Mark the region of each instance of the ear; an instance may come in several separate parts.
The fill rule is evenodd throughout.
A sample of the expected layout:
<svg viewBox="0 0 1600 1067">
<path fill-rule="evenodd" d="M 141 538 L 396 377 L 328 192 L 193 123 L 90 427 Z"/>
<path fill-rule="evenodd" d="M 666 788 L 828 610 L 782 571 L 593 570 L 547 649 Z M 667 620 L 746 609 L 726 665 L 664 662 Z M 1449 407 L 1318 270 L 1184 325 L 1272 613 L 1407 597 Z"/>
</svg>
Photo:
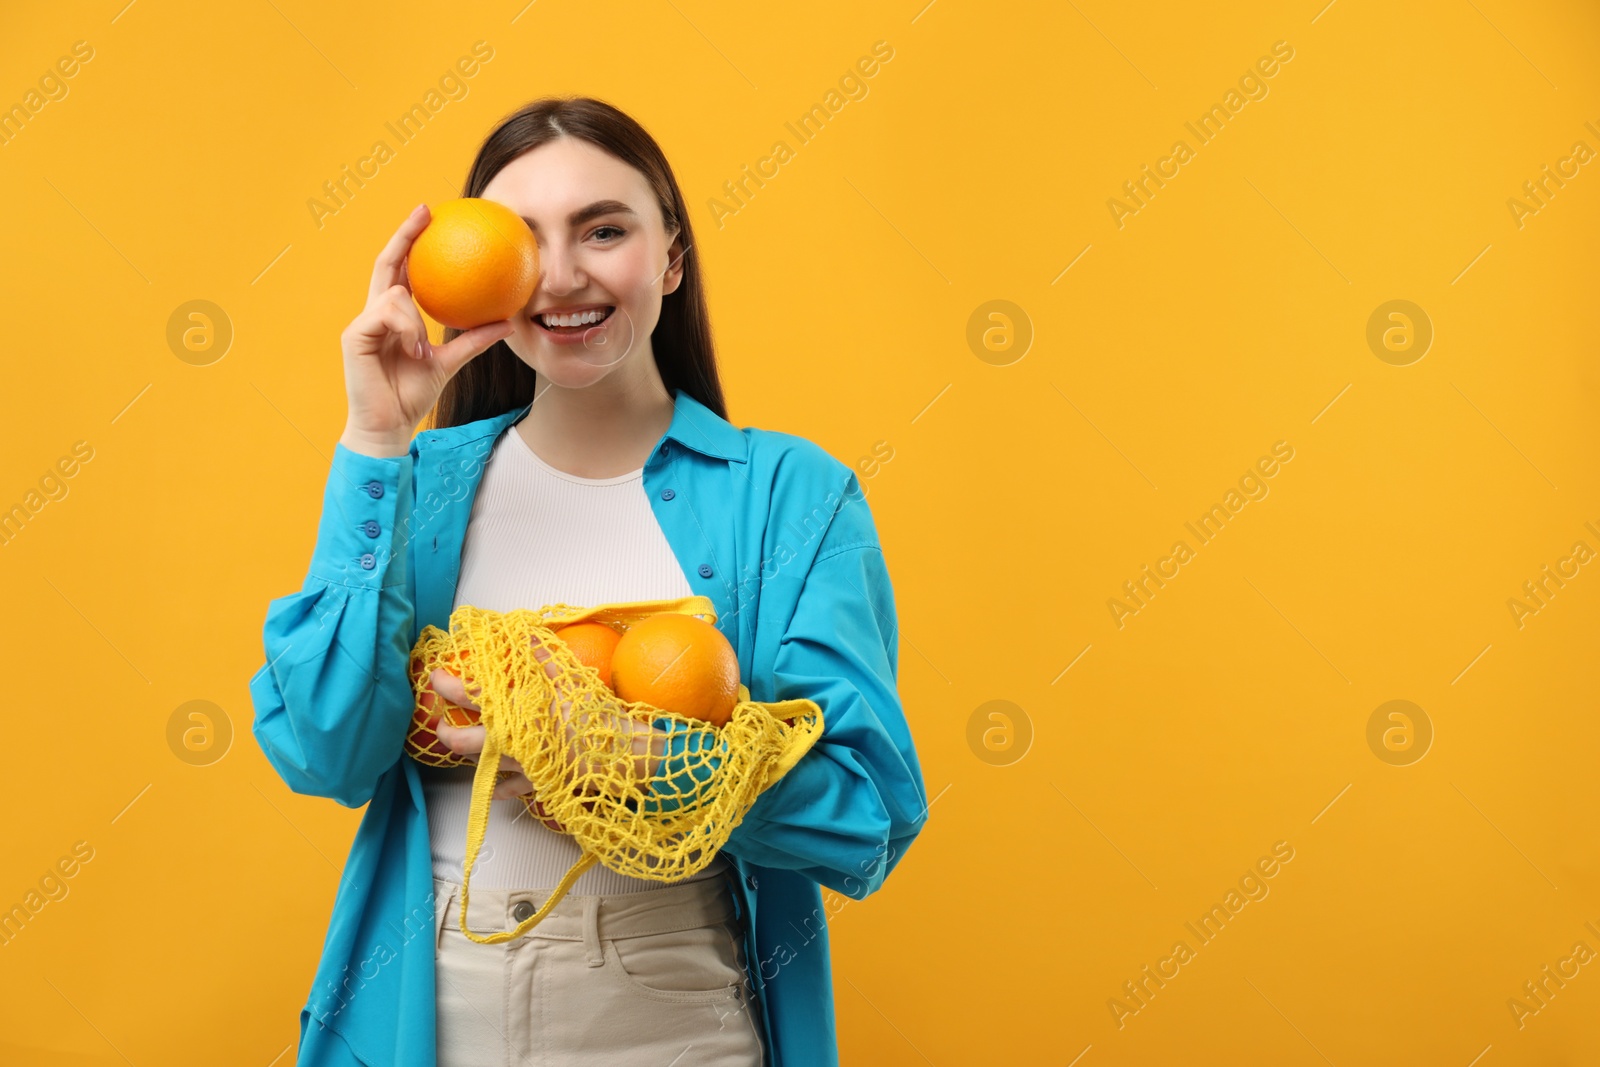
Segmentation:
<svg viewBox="0 0 1600 1067">
<path fill-rule="evenodd" d="M 684 250 L 681 229 L 674 234 L 668 249 L 668 265 L 663 274 L 663 296 L 672 293 L 681 285 L 684 271 Z"/>
</svg>

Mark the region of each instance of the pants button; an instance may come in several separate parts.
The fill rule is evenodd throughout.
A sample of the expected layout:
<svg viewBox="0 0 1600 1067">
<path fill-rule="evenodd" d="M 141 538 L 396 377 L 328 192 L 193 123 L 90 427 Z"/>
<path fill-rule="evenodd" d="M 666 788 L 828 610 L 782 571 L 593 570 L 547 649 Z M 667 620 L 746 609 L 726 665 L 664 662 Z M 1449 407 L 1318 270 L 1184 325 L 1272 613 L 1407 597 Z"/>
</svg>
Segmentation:
<svg viewBox="0 0 1600 1067">
<path fill-rule="evenodd" d="M 519 923 L 524 922 L 535 914 L 537 910 L 530 901 L 524 900 L 518 902 L 514 907 L 512 911 L 513 918 Z"/>
</svg>

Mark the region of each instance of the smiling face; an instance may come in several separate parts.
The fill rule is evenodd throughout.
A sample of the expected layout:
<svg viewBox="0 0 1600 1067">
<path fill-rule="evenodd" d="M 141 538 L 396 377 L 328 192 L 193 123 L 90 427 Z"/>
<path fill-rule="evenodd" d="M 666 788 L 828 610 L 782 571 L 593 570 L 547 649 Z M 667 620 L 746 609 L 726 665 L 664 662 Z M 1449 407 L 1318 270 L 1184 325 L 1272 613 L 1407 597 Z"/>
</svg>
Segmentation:
<svg viewBox="0 0 1600 1067">
<path fill-rule="evenodd" d="M 544 380 L 564 388 L 584 388 L 612 375 L 654 371 L 654 357 L 649 338 L 659 319 L 662 297 L 677 289 L 682 279 L 682 246 L 677 234 L 666 233 L 661 209 L 644 174 L 587 141 L 563 136 L 521 155 L 497 172 L 480 195 L 511 208 L 532 227 L 539 247 L 540 282 L 505 343 Z M 571 326 L 547 325 L 546 313 L 563 313 Z"/>
</svg>

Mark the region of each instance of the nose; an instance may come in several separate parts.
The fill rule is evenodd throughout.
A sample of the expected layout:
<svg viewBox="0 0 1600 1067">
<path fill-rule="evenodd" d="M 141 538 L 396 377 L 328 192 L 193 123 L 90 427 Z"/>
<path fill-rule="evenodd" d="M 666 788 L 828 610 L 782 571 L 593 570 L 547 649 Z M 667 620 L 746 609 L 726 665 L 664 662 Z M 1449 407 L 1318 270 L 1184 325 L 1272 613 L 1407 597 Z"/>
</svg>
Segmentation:
<svg viewBox="0 0 1600 1067">
<path fill-rule="evenodd" d="M 575 254 L 571 249 L 555 244 L 540 248 L 541 288 L 554 297 L 564 296 L 583 287 L 586 281 Z"/>
</svg>

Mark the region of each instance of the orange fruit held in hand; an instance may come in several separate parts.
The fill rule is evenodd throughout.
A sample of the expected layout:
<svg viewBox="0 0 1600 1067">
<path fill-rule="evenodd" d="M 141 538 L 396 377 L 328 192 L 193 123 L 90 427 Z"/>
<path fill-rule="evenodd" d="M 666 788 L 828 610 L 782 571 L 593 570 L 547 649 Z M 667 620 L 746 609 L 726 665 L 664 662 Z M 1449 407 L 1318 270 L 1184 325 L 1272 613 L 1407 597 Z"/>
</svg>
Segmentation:
<svg viewBox="0 0 1600 1067">
<path fill-rule="evenodd" d="M 414 241 L 407 257 L 407 274 L 411 292 L 425 313 L 444 325 L 462 330 L 515 317 L 529 302 L 540 277 L 537 241 L 527 223 L 507 206 L 482 198 L 462 198 L 443 202 L 433 210 L 428 225 Z"/>
<path fill-rule="evenodd" d="M 603 683 L 610 687 L 613 683 L 613 655 L 621 637 L 613 628 L 598 622 L 581 622 L 561 627 L 555 631 L 557 636 L 570 647 L 580 662 L 597 670 Z"/>
<path fill-rule="evenodd" d="M 668 711 L 721 726 L 728 721 L 738 700 L 739 664 L 731 644 L 713 624 L 689 615 L 664 611 L 634 624 L 623 634 L 612 656 L 613 689 L 622 700 L 643 702 Z"/>
</svg>

